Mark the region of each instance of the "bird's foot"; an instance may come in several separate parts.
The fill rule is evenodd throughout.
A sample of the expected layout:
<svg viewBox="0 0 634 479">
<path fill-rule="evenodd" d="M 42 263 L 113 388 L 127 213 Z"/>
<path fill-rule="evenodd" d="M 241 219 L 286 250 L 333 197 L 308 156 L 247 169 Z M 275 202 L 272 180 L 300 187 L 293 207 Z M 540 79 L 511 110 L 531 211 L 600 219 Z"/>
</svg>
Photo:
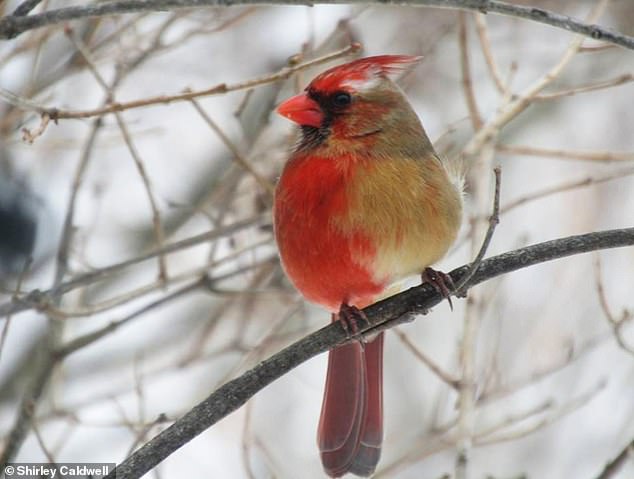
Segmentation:
<svg viewBox="0 0 634 479">
<path fill-rule="evenodd" d="M 342 303 L 338 314 L 338 317 L 344 330 L 350 337 L 358 334 L 360 330 L 360 326 L 366 326 L 370 324 L 368 319 L 364 312 L 355 306 L 344 303 Z"/>
<path fill-rule="evenodd" d="M 453 281 L 449 275 L 441 271 L 435 270 L 427 266 L 422 273 L 421 278 L 423 283 L 427 282 L 444 298 L 448 301 L 451 310 L 453 311 L 453 306 L 451 298 L 451 294 L 455 287 Z"/>
</svg>

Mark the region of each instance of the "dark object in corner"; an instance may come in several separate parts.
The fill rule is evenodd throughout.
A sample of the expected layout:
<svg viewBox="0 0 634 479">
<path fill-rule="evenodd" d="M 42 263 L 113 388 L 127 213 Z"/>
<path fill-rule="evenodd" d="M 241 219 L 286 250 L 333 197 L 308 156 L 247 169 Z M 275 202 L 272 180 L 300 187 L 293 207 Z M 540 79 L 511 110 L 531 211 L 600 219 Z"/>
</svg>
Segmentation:
<svg viewBox="0 0 634 479">
<path fill-rule="evenodd" d="M 4 279 L 21 273 L 34 250 L 37 231 L 37 220 L 36 207 L 38 202 L 25 184 L 6 177 L 0 177 L 0 279 Z"/>
</svg>

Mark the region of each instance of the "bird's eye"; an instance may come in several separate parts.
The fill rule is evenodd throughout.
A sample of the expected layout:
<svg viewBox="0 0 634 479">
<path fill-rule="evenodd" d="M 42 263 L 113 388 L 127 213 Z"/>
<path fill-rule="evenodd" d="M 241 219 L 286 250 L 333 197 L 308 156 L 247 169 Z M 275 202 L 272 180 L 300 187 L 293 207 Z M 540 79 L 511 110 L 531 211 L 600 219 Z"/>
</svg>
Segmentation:
<svg viewBox="0 0 634 479">
<path fill-rule="evenodd" d="M 338 107 L 342 107 L 346 106 L 350 104 L 352 99 L 350 94 L 346 92 L 338 92 L 336 93 L 335 93 L 332 100 L 334 105 Z"/>
</svg>

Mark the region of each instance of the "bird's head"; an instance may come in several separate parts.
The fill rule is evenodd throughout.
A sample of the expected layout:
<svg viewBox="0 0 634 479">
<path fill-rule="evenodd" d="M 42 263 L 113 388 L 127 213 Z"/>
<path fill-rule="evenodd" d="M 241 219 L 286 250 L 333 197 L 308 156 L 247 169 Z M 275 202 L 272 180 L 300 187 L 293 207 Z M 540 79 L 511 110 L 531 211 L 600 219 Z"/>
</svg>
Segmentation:
<svg viewBox="0 0 634 479">
<path fill-rule="evenodd" d="M 382 55 L 363 58 L 332 68 L 318 75 L 306 88 L 304 92 L 285 101 L 277 108 L 278 113 L 300 125 L 303 129 L 303 146 L 315 146 L 327 140 L 336 141 L 356 140 L 373 137 L 383 132 L 398 130 L 416 125 L 420 126 L 418 119 L 400 90 L 393 82 L 390 77 L 418 62 L 421 57 L 400 55 Z"/>
</svg>

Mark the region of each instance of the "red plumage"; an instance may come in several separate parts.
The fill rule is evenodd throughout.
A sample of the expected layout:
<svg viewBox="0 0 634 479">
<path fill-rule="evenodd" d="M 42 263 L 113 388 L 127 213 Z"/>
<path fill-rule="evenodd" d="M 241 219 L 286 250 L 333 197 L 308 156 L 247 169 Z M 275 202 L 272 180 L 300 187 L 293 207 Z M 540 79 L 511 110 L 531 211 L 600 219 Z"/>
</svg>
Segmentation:
<svg viewBox="0 0 634 479">
<path fill-rule="evenodd" d="M 367 303 L 384 289 L 384 285 L 375 281 L 370 272 L 351 256 L 353 250 L 357 256 L 364 255 L 369 261 L 376 253 L 370 239 L 361 232 L 344 233 L 332 230 L 329 225 L 331 220 L 346 211 L 348 207 L 345 186 L 349 180 L 350 170 L 355 167 L 353 158 L 342 159 L 346 168 L 341 168 L 329 158 L 306 155 L 297 155 L 288 164 L 278 185 L 275 207 L 275 225 L 277 242 L 284 251 L 284 265 L 287 273 L 297 288 L 308 299 L 334 312 L 338 311 L 342 303 L 354 304 Z"/>
<path fill-rule="evenodd" d="M 393 75 L 405 70 L 412 65 L 420 61 L 421 57 L 416 56 L 396 55 L 381 55 L 372 57 L 362 58 L 330 69 L 317 76 L 311 83 L 310 87 L 327 92 L 333 92 L 341 88 L 346 82 L 363 81 L 367 80 L 378 75 L 385 76 Z"/>
</svg>

